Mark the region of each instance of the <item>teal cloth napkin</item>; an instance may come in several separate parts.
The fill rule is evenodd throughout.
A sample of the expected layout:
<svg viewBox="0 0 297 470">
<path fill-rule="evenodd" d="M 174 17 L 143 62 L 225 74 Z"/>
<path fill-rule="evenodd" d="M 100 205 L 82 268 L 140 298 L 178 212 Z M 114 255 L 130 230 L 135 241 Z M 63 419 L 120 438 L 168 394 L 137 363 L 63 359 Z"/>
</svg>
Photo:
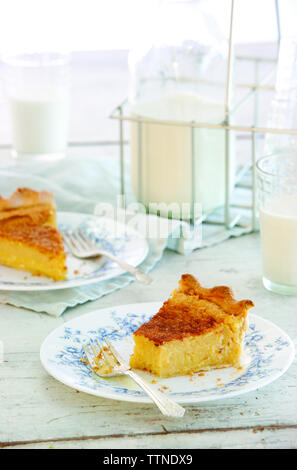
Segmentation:
<svg viewBox="0 0 297 470">
<path fill-rule="evenodd" d="M 84 158 L 72 156 L 60 161 L 36 164 L 28 163 L 19 163 L 0 170 L 0 194 L 7 197 L 18 187 L 28 187 L 38 190 L 46 189 L 54 192 L 58 210 L 96 214 L 101 203 L 106 202 L 115 204 L 119 193 L 120 181 L 119 166 L 116 158 L 101 158 L 94 156 Z M 149 254 L 139 267 L 145 272 L 151 271 L 161 258 L 166 247 L 186 255 L 195 249 L 221 242 L 232 236 L 240 236 L 247 231 L 243 228 L 238 227 L 227 231 L 215 225 L 201 225 L 193 231 L 187 223 L 173 220 L 168 224 L 168 220 L 152 215 L 125 213 L 125 221 L 128 222 L 130 217 L 134 217 L 138 229 L 146 227 L 148 223 L 159 223 L 161 235 L 147 239 L 149 246 Z M 134 279 L 130 274 L 124 274 L 113 279 L 80 287 L 50 291 L 28 292 L 0 291 L 0 302 L 33 310 L 37 312 L 43 312 L 59 317 L 66 309 L 98 298 L 129 285 Z M 130 189 L 128 196 L 133 196 Z"/>
</svg>

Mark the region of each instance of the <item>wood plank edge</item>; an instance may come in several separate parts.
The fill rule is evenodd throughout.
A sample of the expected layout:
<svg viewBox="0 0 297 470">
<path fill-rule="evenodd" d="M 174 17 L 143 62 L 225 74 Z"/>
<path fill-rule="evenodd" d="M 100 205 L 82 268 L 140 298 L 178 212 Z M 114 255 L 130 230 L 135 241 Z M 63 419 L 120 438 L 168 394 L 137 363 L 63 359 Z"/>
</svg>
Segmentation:
<svg viewBox="0 0 297 470">
<path fill-rule="evenodd" d="M 82 436 L 66 437 L 38 440 L 18 441 L 0 442 L 0 449 L 11 448 L 18 446 L 42 445 L 48 443 L 57 443 L 87 441 L 92 441 L 116 439 L 150 438 L 166 436 L 191 435 L 196 435 L 209 433 L 213 434 L 218 433 L 226 433 L 230 432 L 250 431 L 256 434 L 259 432 L 270 431 L 275 431 L 296 430 L 296 447 L 297 445 L 297 424 L 295 425 L 279 425 L 257 426 L 236 427 L 224 428 L 209 428 L 194 430 L 187 430 L 189 431 L 182 430 L 168 431 L 163 425 L 164 432 L 147 433 L 123 434 L 98 435 L 88 436 Z"/>
</svg>

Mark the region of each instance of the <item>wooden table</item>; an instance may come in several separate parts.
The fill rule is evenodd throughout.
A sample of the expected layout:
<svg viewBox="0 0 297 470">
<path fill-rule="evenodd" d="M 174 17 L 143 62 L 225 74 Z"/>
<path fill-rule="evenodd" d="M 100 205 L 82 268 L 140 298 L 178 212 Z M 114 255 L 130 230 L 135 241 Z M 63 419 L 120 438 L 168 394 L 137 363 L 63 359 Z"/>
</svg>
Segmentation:
<svg viewBox="0 0 297 470">
<path fill-rule="evenodd" d="M 115 401 L 80 393 L 61 384 L 47 374 L 41 365 L 39 358 L 39 348 L 45 337 L 55 328 L 63 322 L 98 308 L 135 302 L 157 301 L 166 298 L 175 286 L 181 273 L 195 273 L 205 285 L 223 284 L 232 285 L 238 298 L 252 298 L 256 306 L 254 312 L 276 323 L 290 335 L 296 346 L 297 338 L 297 306 L 296 297 L 283 297 L 270 293 L 263 288 L 261 280 L 260 246 L 259 235 L 255 234 L 230 240 L 220 245 L 197 251 L 186 257 L 168 251 L 153 272 L 155 282 L 148 287 L 135 283 L 102 299 L 72 309 L 58 319 L 47 315 L 9 306 L 0 305 L 0 338 L 4 344 L 4 363 L 0 364 L 0 448 L 148 448 L 274 448 L 297 447 L 297 360 L 281 378 L 261 389 L 238 397 L 195 405 L 189 405 L 184 418 L 180 420 L 164 418 L 153 405 Z"/>
</svg>

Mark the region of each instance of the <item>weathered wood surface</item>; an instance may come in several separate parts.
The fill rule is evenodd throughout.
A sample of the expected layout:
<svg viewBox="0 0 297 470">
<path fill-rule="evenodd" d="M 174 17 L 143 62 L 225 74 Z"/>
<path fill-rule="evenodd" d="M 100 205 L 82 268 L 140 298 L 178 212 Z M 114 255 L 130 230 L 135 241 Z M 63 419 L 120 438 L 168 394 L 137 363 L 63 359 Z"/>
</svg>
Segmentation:
<svg viewBox="0 0 297 470">
<path fill-rule="evenodd" d="M 233 429 L 227 432 L 217 430 L 213 430 L 186 432 L 159 433 L 147 435 L 130 435 L 110 437 L 95 436 L 91 439 L 80 438 L 76 440 L 62 441 L 58 440 L 45 442 L 13 445 L 6 449 L 152 449 L 156 448 L 169 449 L 203 449 L 207 448 L 222 449 L 284 449 L 296 447 L 296 427 L 283 429 L 265 428 Z"/>
<path fill-rule="evenodd" d="M 0 365 L 0 447 L 9 449 L 14 447 L 95 448 L 131 448 L 135 447 L 156 448 L 205 448 L 297 447 L 297 374 L 296 359 L 286 374 L 271 384 L 257 391 L 231 399 L 188 406 L 185 417 L 180 421 L 162 417 L 154 405 L 127 403 L 100 398 L 77 392 L 57 382 L 44 371 L 39 360 L 39 347 L 46 335 L 63 322 L 98 308 L 128 303 L 152 301 L 166 298 L 176 284 L 180 274 L 187 272 L 196 274 L 205 285 L 223 284 L 232 285 L 238 298 L 252 298 L 256 306 L 254 312 L 274 322 L 286 331 L 297 345 L 297 299 L 292 297 L 282 297 L 268 292 L 261 286 L 260 237 L 254 234 L 237 239 L 232 239 L 223 244 L 199 251 L 187 257 L 168 252 L 153 272 L 155 282 L 148 287 L 135 283 L 124 289 L 97 301 L 80 306 L 68 312 L 58 319 L 46 315 L 8 306 L 0 306 L 0 338 L 4 344 L 4 363 Z"/>
</svg>

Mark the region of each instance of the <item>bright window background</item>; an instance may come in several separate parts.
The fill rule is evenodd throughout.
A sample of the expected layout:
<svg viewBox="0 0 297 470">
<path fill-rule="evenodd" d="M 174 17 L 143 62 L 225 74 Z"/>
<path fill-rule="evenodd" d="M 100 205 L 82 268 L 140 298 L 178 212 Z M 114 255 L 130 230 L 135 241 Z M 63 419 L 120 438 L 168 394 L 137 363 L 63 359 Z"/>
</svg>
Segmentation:
<svg viewBox="0 0 297 470">
<path fill-rule="evenodd" d="M 139 44 L 142 37 L 153 37 L 157 8 L 160 0 L 0 0 L 0 54 L 8 52 L 19 52 L 23 50 L 63 50 L 74 51 L 72 65 L 72 109 L 70 127 L 70 141 L 96 140 L 102 142 L 118 140 L 118 128 L 116 122 L 108 118 L 111 110 L 125 99 L 128 93 L 130 79 L 128 67 L 128 49 Z M 263 57 L 276 57 L 277 24 L 276 23 L 275 0 L 235 0 L 234 31 L 234 41 L 240 46 L 237 52 L 241 55 Z M 206 2 L 225 35 L 228 37 L 230 13 L 230 0 L 201 0 Z M 10 121 L 7 102 L 5 98 L 0 64 L 0 146 L 10 141 Z M 287 32 L 297 29 L 294 22 L 297 15 L 282 10 L 289 4 L 296 8 L 297 0 L 279 0 L 281 8 L 281 19 L 286 26 L 283 30 Z M 237 74 L 239 82 L 254 83 L 254 70 L 251 63 L 243 61 Z M 252 102 L 242 113 L 242 123 L 253 124 L 253 111 Z M 265 126 L 270 94 L 261 103 L 261 124 Z M 260 67 L 260 76 L 265 75 L 275 65 L 269 62 Z M 246 89 L 242 89 L 242 94 L 246 93 Z M 188 25 L 181 25 L 185 30 Z M 116 154 L 117 148 L 113 147 Z"/>
<path fill-rule="evenodd" d="M 93 50 L 129 49 L 139 38 L 145 28 L 148 32 L 153 30 L 158 0 L 0 0 L 1 9 L 0 20 L 0 53 L 27 48 L 52 49 L 68 49 L 74 51 Z M 277 32 L 275 10 L 275 0 L 235 0 L 235 26 L 234 37 L 235 41 L 240 43 L 253 42 L 266 42 L 275 41 L 277 37 Z M 227 34 L 228 29 L 230 0 L 214 0 L 209 3 L 215 16 L 223 31 Z M 291 0 L 280 0 L 281 4 Z"/>
</svg>

